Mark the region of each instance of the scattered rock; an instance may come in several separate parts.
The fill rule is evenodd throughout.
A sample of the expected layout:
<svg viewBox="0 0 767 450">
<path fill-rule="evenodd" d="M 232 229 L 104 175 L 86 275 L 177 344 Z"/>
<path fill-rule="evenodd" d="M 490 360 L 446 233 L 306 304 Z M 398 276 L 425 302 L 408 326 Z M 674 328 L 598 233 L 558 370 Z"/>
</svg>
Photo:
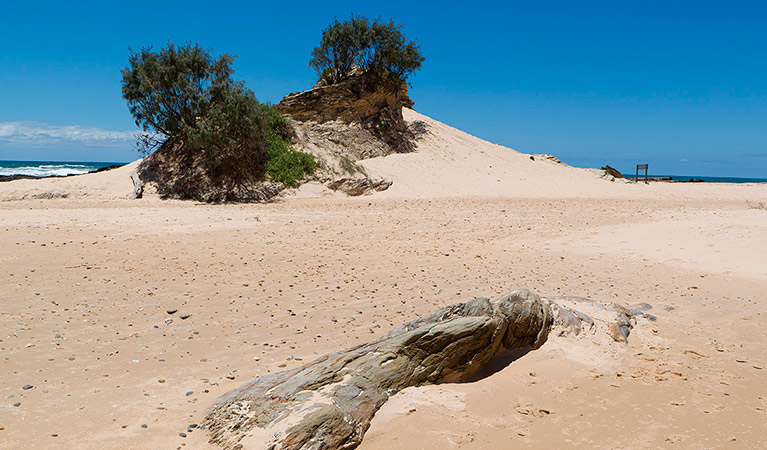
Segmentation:
<svg viewBox="0 0 767 450">
<path fill-rule="evenodd" d="M 530 159 L 535 161 L 537 157 L 537 159 L 548 161 L 567 166 L 568 165 L 564 163 L 556 157 L 550 154 L 535 154 L 530 156 Z"/>
<path fill-rule="evenodd" d="M 350 196 L 357 196 L 370 194 L 377 191 L 383 191 L 387 189 L 392 185 L 392 181 L 383 179 L 375 180 L 367 178 L 342 178 L 328 183 L 328 188 L 334 190 L 343 192 Z"/>
</svg>

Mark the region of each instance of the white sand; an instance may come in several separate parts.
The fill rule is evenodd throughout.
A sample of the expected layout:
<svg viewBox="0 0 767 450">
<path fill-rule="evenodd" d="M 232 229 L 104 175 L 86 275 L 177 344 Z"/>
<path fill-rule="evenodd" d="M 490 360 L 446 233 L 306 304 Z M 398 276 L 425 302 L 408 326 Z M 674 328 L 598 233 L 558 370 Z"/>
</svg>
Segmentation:
<svg viewBox="0 0 767 450">
<path fill-rule="evenodd" d="M 268 204 L 207 205 L 150 198 L 130 202 L 130 167 L 92 175 L 57 179 L 0 183 L 0 273 L 0 429 L 0 448 L 207 448 L 205 432 L 185 430 L 189 424 L 199 422 L 216 397 L 254 377 L 296 366 L 319 355 L 363 342 L 439 306 L 525 287 L 544 295 L 580 295 L 627 304 L 645 301 L 659 320 L 639 323 L 626 344 L 602 344 L 554 339 L 491 376 L 476 382 L 407 389 L 384 406 L 365 438 L 361 449 L 654 448 L 767 448 L 767 333 L 763 322 L 767 309 L 766 211 L 747 206 L 767 201 L 767 185 L 671 184 L 621 185 L 597 179 L 583 170 L 561 166 L 479 140 L 410 111 L 406 118 L 425 121 L 431 130 L 414 153 L 364 161 L 369 172 L 395 180 L 389 191 L 358 199 L 328 197 L 320 186 L 307 186 L 299 197 Z M 65 192 L 68 198 L 30 199 L 30 193 Z"/>
</svg>

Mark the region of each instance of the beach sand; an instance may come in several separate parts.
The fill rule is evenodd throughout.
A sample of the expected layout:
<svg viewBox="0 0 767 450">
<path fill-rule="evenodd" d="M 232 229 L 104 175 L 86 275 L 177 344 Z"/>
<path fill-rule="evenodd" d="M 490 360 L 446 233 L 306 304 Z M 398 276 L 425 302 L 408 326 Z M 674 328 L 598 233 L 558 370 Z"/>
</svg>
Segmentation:
<svg viewBox="0 0 767 450">
<path fill-rule="evenodd" d="M 205 432 L 194 428 L 217 397 L 255 377 L 295 367 L 321 355 L 371 340 L 396 326 L 448 304 L 523 288 L 548 296 L 575 295 L 623 304 L 650 303 L 657 321 L 639 320 L 627 344 L 558 337 L 477 382 L 409 388 L 393 396 L 377 414 L 359 449 L 654 448 L 767 448 L 767 296 L 767 211 L 753 206 L 767 201 L 766 185 L 671 184 L 625 185 L 605 181 L 584 170 L 545 161 L 485 142 L 408 110 L 407 120 L 425 122 L 428 129 L 416 152 L 363 161 L 369 173 L 394 180 L 390 190 L 360 198 L 342 198 L 314 184 L 272 203 L 212 205 L 147 198 L 131 201 L 130 167 L 96 174 L 50 180 L 23 180 L 0 184 L 0 408 L 0 448 L 144 449 L 167 448 L 209 448 Z"/>
</svg>

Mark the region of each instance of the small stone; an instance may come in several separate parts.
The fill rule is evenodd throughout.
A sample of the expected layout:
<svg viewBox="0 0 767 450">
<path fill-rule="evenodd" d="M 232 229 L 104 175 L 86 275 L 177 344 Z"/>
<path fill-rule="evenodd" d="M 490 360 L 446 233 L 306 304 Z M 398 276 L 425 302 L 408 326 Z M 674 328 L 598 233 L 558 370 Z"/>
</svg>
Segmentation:
<svg viewBox="0 0 767 450">
<path fill-rule="evenodd" d="M 142 424 L 141 427 L 142 428 L 146 429 L 147 427 L 148 429 L 148 425 L 146 424 Z"/>
<path fill-rule="evenodd" d="M 51 434 L 51 437 L 58 437 L 58 434 Z"/>
<path fill-rule="evenodd" d="M 171 309 L 166 311 L 168 315 L 171 315 L 177 312 L 179 310 L 175 309 Z"/>
<path fill-rule="evenodd" d="M 194 423 L 189 425 L 188 426 L 188 427 L 193 429 L 198 427 L 198 424 Z"/>
<path fill-rule="evenodd" d="M 191 396 L 193 393 L 193 391 L 189 391 L 184 395 L 189 396 Z"/>
<path fill-rule="evenodd" d="M 163 321 L 167 324 L 168 324 L 172 323 L 172 319 L 171 318 L 167 318 Z"/>
<path fill-rule="evenodd" d="M 22 404 L 19 402 L 17 402 L 13 404 L 14 407 L 18 407 Z"/>
<path fill-rule="evenodd" d="M 182 432 L 178 434 L 180 435 L 179 436 L 184 438 L 187 437 L 187 434 Z"/>
<path fill-rule="evenodd" d="M 185 314 L 180 316 L 180 318 L 183 320 L 187 319 L 192 316 L 190 315 L 192 314 Z"/>
</svg>

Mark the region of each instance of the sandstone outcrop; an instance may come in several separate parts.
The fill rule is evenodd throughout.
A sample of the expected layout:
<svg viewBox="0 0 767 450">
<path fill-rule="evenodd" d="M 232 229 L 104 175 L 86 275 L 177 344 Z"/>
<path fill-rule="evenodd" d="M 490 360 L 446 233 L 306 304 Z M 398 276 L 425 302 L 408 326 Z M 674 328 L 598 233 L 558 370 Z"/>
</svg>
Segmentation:
<svg viewBox="0 0 767 450">
<path fill-rule="evenodd" d="M 375 76 L 361 74 L 337 84 L 329 85 L 318 85 L 309 90 L 287 95 L 274 107 L 277 111 L 299 123 L 310 122 L 321 124 L 332 122 L 339 122 L 366 130 L 383 145 L 382 152 L 399 152 L 411 150 L 408 129 L 402 115 L 402 107 L 412 107 L 414 103 L 408 96 L 406 82 L 385 81 Z"/>
<path fill-rule="evenodd" d="M 321 82 L 311 89 L 303 92 L 292 93 L 282 99 L 274 108 L 288 118 L 295 132 L 294 145 L 299 149 L 313 154 L 321 163 L 315 178 L 329 183 L 328 188 L 345 192 L 352 196 L 387 189 L 391 183 L 370 179 L 364 171 L 349 170 L 349 166 L 356 166 L 357 161 L 398 153 L 409 152 L 415 150 L 415 136 L 424 131 L 407 125 L 402 114 L 402 107 L 413 107 L 413 102 L 409 97 L 406 83 L 382 79 L 372 74 L 358 74 L 340 83 L 328 85 Z M 366 180 L 352 186 L 349 180 L 359 180 L 362 174 Z"/>
<path fill-rule="evenodd" d="M 561 306 L 554 300 L 544 299 L 526 290 L 517 290 L 491 301 L 481 298 L 445 307 L 429 315 L 399 327 L 375 341 L 325 356 L 295 369 L 269 375 L 254 380 L 225 395 L 210 409 L 202 426 L 210 433 L 210 442 L 228 449 L 265 448 L 272 450 L 351 449 L 359 445 L 374 415 L 390 396 L 407 387 L 450 381 L 461 381 L 483 368 L 495 356 L 512 350 L 527 351 L 539 348 L 554 330 L 557 335 L 579 334 L 595 330 L 595 319 L 574 309 Z M 625 341 L 640 312 L 611 304 L 602 309 L 606 314 L 600 329 L 609 329 L 614 341 Z M 592 300 L 563 296 L 568 304 L 588 302 L 594 307 Z"/>
</svg>

